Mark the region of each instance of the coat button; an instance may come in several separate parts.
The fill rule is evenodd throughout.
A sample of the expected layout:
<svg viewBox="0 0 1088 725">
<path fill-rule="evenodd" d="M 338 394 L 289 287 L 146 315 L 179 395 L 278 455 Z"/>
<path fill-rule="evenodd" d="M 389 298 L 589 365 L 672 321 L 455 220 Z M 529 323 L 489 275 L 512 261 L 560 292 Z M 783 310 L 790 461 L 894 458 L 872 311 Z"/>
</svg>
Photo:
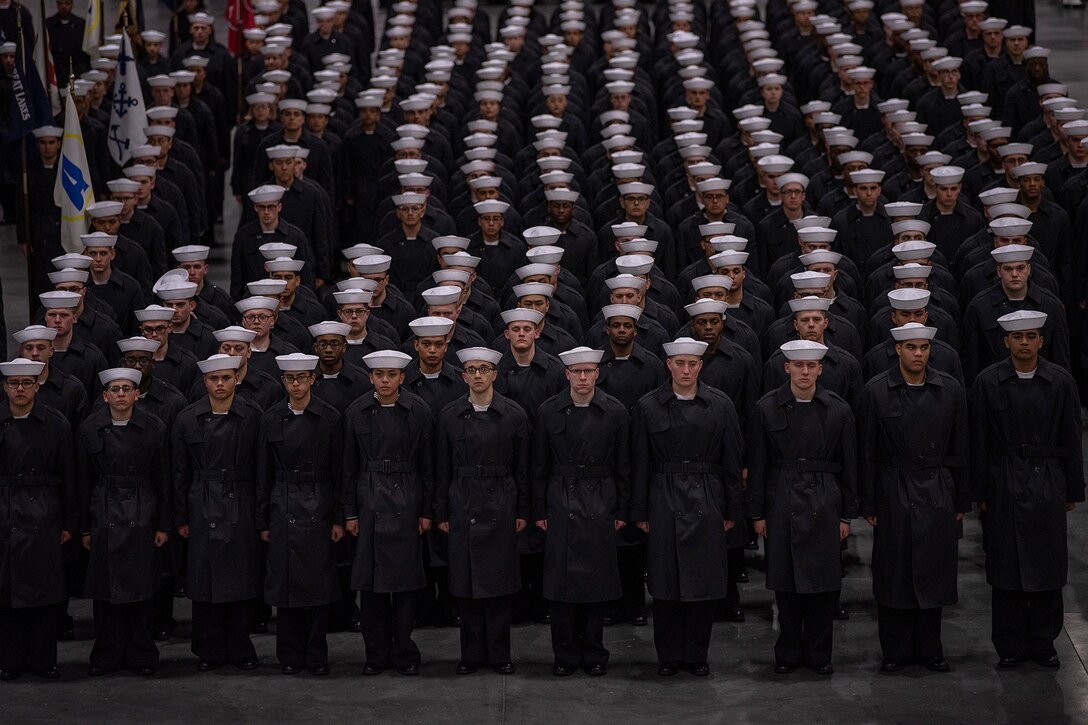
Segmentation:
<svg viewBox="0 0 1088 725">
<path fill-rule="evenodd" d="M 574 513 L 569 513 L 568 517 L 570 520 L 574 520 L 576 517 Z"/>
<path fill-rule="evenodd" d="M 314 517 L 311 517 L 311 523 L 316 523 L 317 520 L 315 515 Z"/>
<path fill-rule="evenodd" d="M 108 528 L 110 529 L 114 529 L 115 528 L 115 524 L 111 522 L 111 523 L 108 524 Z M 214 524 L 213 525 L 214 527 Z"/>
<path fill-rule="evenodd" d="M 288 517 L 288 523 L 292 523 L 291 524 L 295 523 L 295 518 L 293 517 Z"/>
<path fill-rule="evenodd" d="M 211 522 L 209 526 L 210 526 L 211 529 L 215 529 L 217 525 L 215 522 Z M 111 526 L 112 528 L 112 523 Z"/>
<path fill-rule="evenodd" d="M 1039 467 L 1035 467 L 1034 470 L 1035 473 L 1039 473 L 1041 472 L 1041 468 Z"/>
<path fill-rule="evenodd" d="M 475 525 L 476 523 L 476 519 L 471 517 L 469 521 L 470 525 Z"/>
<path fill-rule="evenodd" d="M 136 526 L 136 522 L 134 521 L 130 521 L 130 528 L 135 528 Z"/>
<path fill-rule="evenodd" d="M 596 520 L 597 518 L 597 514 L 591 514 L 590 517 L 591 520 Z"/>
</svg>

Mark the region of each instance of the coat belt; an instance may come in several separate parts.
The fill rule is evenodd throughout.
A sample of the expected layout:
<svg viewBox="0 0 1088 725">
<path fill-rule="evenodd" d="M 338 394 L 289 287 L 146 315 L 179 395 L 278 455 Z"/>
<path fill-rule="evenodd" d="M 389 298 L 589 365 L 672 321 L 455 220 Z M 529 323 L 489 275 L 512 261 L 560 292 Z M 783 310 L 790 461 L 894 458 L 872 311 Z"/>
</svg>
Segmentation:
<svg viewBox="0 0 1088 725">
<path fill-rule="evenodd" d="M 712 463 L 696 461 L 681 461 L 679 462 L 667 462 L 655 464 L 654 468 L 654 472 L 660 474 L 697 474 L 720 473 L 719 467 Z"/>
<path fill-rule="evenodd" d="M 234 482 L 251 481 L 255 479 L 254 473 L 249 470 L 225 469 L 197 469 L 192 472 L 193 480 L 199 482 L 215 481 L 224 482 Z"/>
<path fill-rule="evenodd" d="M 796 458 L 794 459 L 783 459 L 776 461 L 772 464 L 772 469 L 785 471 L 808 472 L 817 472 L 838 474 L 842 472 L 842 464 L 836 461 L 820 459 Z"/>
<path fill-rule="evenodd" d="M 99 476 L 97 480 L 100 485 L 109 488 L 125 488 L 146 487 L 151 485 L 151 479 L 146 475 L 141 474 L 133 475 L 119 475 L 108 474 Z"/>
<path fill-rule="evenodd" d="M 1031 459 L 1036 458 L 1066 458 L 1070 457 L 1071 453 L 1068 447 L 1060 446 L 1030 445 L 1014 446 L 1005 451 L 1004 456 L 1011 458 Z"/>
<path fill-rule="evenodd" d="M 949 468 L 962 468 L 966 466 L 966 462 L 963 457 L 955 456 L 905 456 L 901 458 L 889 459 L 880 459 L 879 465 L 890 468 L 911 470 Z"/>
<path fill-rule="evenodd" d="M 414 473 L 417 469 L 416 464 L 411 461 L 394 461 L 387 458 L 382 460 L 373 460 L 366 462 L 363 466 L 364 471 L 372 473 Z"/>
<path fill-rule="evenodd" d="M 327 470 L 308 471 L 293 470 L 289 471 L 275 471 L 275 480 L 279 483 L 313 483 L 321 481 L 329 480 L 331 476 Z"/>
<path fill-rule="evenodd" d="M 566 477 L 589 478 L 600 478 L 613 475 L 614 472 L 611 466 L 595 465 L 560 465 L 554 470 L 561 476 Z"/>
<path fill-rule="evenodd" d="M 60 486 L 61 482 L 60 476 L 49 474 L 11 474 L 9 475 L 0 475 L 0 486 L 9 487 L 19 487 Z"/>
<path fill-rule="evenodd" d="M 505 466 L 487 465 L 478 465 L 476 466 L 456 466 L 454 469 L 454 475 L 461 477 L 489 478 L 506 477 L 509 473 L 509 467 Z"/>
</svg>

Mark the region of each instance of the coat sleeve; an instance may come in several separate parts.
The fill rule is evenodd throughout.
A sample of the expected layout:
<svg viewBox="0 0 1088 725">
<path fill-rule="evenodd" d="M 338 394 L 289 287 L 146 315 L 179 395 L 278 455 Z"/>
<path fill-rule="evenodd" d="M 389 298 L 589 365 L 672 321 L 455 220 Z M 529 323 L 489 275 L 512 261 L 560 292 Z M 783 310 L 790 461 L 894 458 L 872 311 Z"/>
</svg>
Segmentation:
<svg viewBox="0 0 1088 725">
<path fill-rule="evenodd" d="M 340 475 L 339 494 L 340 506 L 345 520 L 350 521 L 358 518 L 358 503 L 356 497 L 356 485 L 360 472 L 360 458 L 356 443 L 354 406 L 350 406 L 344 416 L 343 422 L 342 457 L 340 468 Z"/>
<path fill-rule="evenodd" d="M 96 467 L 88 450 L 88 438 L 97 434 L 89 426 L 85 425 L 80 428 L 76 439 L 75 448 L 76 468 L 76 486 L 78 501 L 78 517 L 79 533 L 86 535 L 90 534 L 91 523 L 90 516 L 90 504 L 92 491 L 96 474 Z"/>
<path fill-rule="evenodd" d="M 764 434 L 764 414 L 762 406 L 757 403 L 749 423 L 747 458 L 748 475 L 745 493 L 745 513 L 746 517 L 759 520 L 765 518 L 765 489 L 768 472 L 767 452 Z"/>
<path fill-rule="evenodd" d="M 622 405 L 617 405 L 615 431 L 616 443 L 613 462 L 614 478 L 617 491 L 617 508 L 615 515 L 618 520 L 629 522 L 633 521 L 631 450 L 630 446 L 631 438 L 630 416 Z"/>
<path fill-rule="evenodd" d="M 517 487 L 517 518 L 529 519 L 532 513 L 531 508 L 530 450 L 529 429 L 528 419 L 522 413 L 515 432 L 512 448 L 512 471 Z"/>
<path fill-rule="evenodd" d="M 988 419 L 989 413 L 986 392 L 986 379 L 975 382 L 971 389 L 969 408 L 970 471 L 971 497 L 976 502 L 988 502 L 989 498 L 987 467 Z"/>
<path fill-rule="evenodd" d="M 1065 471 L 1066 503 L 1081 502 L 1085 500 L 1085 486 L 1083 470 L 1083 456 L 1081 444 L 1081 424 L 1080 403 L 1075 384 L 1066 377 L 1065 391 L 1061 395 L 1062 407 L 1060 419 L 1063 423 L 1060 427 L 1064 439 L 1060 445 L 1070 450 L 1071 455 L 1063 459 Z"/>
<path fill-rule="evenodd" d="M 275 469 L 274 460 L 267 437 L 268 433 L 268 425 L 267 418 L 262 416 L 259 424 L 255 460 L 255 525 L 258 531 L 265 531 L 269 529 L 270 523 L 270 504 L 271 490 L 275 475 Z"/>
<path fill-rule="evenodd" d="M 158 500 L 158 507 L 156 529 L 162 532 L 168 532 L 172 531 L 173 515 L 173 487 L 171 473 L 170 436 L 164 423 L 162 428 L 156 432 L 155 450 L 150 469 L 155 478 Z"/>
<path fill-rule="evenodd" d="M 634 417 L 631 426 L 631 505 L 630 516 L 632 521 L 639 522 L 648 522 L 648 507 L 649 487 L 652 474 L 652 463 L 650 453 L 650 445 L 645 420 L 646 412 L 645 407 L 641 401 L 636 407 Z"/>
<path fill-rule="evenodd" d="M 82 499 L 79 494 L 78 479 L 75 457 L 75 448 L 71 428 L 64 420 L 59 420 L 56 429 L 56 449 L 59 459 L 57 463 L 59 474 L 61 478 L 62 516 L 62 530 L 69 531 L 74 536 L 88 529 L 82 527 L 81 517 L 83 510 Z"/>
<path fill-rule="evenodd" d="M 857 517 L 858 513 L 857 449 L 857 442 L 854 416 L 848 405 L 839 406 L 842 416 L 841 429 L 838 447 L 838 453 L 842 467 L 842 472 L 838 477 L 841 499 L 841 519 L 848 520 Z"/>
<path fill-rule="evenodd" d="M 420 517 L 430 519 L 435 519 L 435 430 L 433 418 L 428 406 L 420 405 L 418 414 L 419 418 L 420 438 L 417 453 L 417 461 L 423 496 Z"/>
<path fill-rule="evenodd" d="M 531 435 L 530 461 L 531 479 L 531 520 L 536 521 L 546 519 L 547 513 L 546 501 L 547 497 L 547 488 L 550 474 L 552 455 L 547 422 L 548 413 L 542 407 Z"/>
<path fill-rule="evenodd" d="M 187 425 L 194 425 L 187 416 L 183 415 L 178 422 L 172 429 L 171 442 L 170 446 L 173 477 L 173 510 L 175 527 L 188 526 L 190 513 L 188 508 L 189 492 L 192 481 L 192 469 L 184 436 L 184 431 Z"/>
<path fill-rule="evenodd" d="M 442 523 L 449 521 L 448 498 L 453 473 L 452 462 L 452 447 L 448 435 L 446 419 L 441 418 L 437 427 L 437 437 L 434 447 L 435 473 L 434 502 L 435 522 Z"/>
<path fill-rule="evenodd" d="M 743 493 L 741 483 L 742 477 L 744 441 L 737 413 L 732 404 L 724 404 L 720 416 L 723 426 L 722 437 L 719 448 L 719 458 L 718 462 L 722 472 L 723 492 L 722 511 L 724 520 L 738 522 L 743 518 Z"/>
<path fill-rule="evenodd" d="M 333 523 L 342 526 L 345 522 L 345 516 L 342 504 L 341 490 L 343 479 L 341 468 L 343 462 L 341 452 L 344 448 L 344 427 L 342 423 L 342 417 L 338 411 L 333 410 L 329 412 L 330 419 L 328 423 L 329 432 L 328 453 L 330 472 L 330 477 L 333 489 Z"/>
<path fill-rule="evenodd" d="M 952 468 L 952 473 L 955 485 L 956 497 L 956 510 L 959 514 L 971 511 L 972 491 L 972 483 L 970 460 L 971 453 L 970 436 L 970 428 L 967 398 L 963 388 L 957 385 L 955 389 L 955 415 L 953 423 L 952 440 L 948 455 L 962 460 L 961 466 Z"/>
<path fill-rule="evenodd" d="M 877 458 L 880 448 L 880 434 L 878 417 L 876 413 L 877 402 L 875 389 L 870 386 L 862 391 L 857 410 L 857 480 L 860 515 L 864 517 L 876 516 L 875 490 L 874 485 L 878 470 Z"/>
</svg>

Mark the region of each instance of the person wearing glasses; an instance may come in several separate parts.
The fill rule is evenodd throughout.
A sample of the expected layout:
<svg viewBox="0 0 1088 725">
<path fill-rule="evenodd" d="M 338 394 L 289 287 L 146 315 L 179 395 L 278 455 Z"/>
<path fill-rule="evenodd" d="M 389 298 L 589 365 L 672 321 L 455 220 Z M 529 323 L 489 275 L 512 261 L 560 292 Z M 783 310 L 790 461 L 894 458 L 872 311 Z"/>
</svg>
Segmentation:
<svg viewBox="0 0 1088 725">
<path fill-rule="evenodd" d="M 264 578 L 264 600 L 277 609 L 276 650 L 283 674 L 295 675 L 306 669 L 318 677 L 329 673 L 327 639 L 330 605 L 339 599 L 335 544 L 345 535 L 339 503 L 340 461 L 342 442 L 342 417 L 335 407 L 312 394 L 318 356 L 294 353 L 275 357 L 287 398 L 265 412 L 260 422 L 256 460 L 256 524 L 262 540 L 268 545 L 266 574 Z"/>
<path fill-rule="evenodd" d="M 340 323 L 345 324 L 349 327 L 344 340 L 346 348 L 341 354 L 346 363 L 363 368 L 363 358 L 368 354 L 375 351 L 395 348 L 394 342 L 370 327 L 372 292 L 364 289 L 349 289 L 332 293 L 337 305 L 336 316 Z"/>
<path fill-rule="evenodd" d="M 142 373 L 134 368 L 109 368 L 99 374 L 105 406 L 93 412 L 78 429 L 76 444 L 82 545 L 89 553 L 84 596 L 93 600 L 95 642 L 90 654 L 89 676 L 103 676 L 126 667 L 141 676 L 154 674 L 160 657 L 153 636 L 154 612 L 153 597 L 162 584 L 157 550 L 169 541 L 172 517 L 170 463 L 167 426 L 149 410 L 137 404 Z"/>
<path fill-rule="evenodd" d="M 265 276 L 265 259 L 259 249 L 262 245 L 275 242 L 293 245 L 298 250 L 313 250 L 303 230 L 281 217 L 283 209 L 282 199 L 286 191 L 284 187 L 275 184 L 258 186 L 247 194 L 256 217 L 241 224 L 235 235 L 231 251 L 231 275 L 229 288 L 231 297 L 237 300 L 245 295 L 245 284 Z M 307 260 L 305 252 L 301 258 Z"/>
<path fill-rule="evenodd" d="M 609 653 L 603 643 L 603 625 L 610 602 L 620 598 L 622 592 L 615 550 L 615 534 L 627 524 L 630 499 L 629 415 L 624 404 L 596 387 L 603 351 L 580 347 L 559 354 L 569 388 L 547 399 L 539 409 L 532 437 L 532 507 L 535 526 L 548 534 L 544 550 L 544 594 L 549 603 L 554 676 L 569 676 L 580 667 L 590 676 L 606 675 Z"/>
<path fill-rule="evenodd" d="M 515 670 L 510 651 L 511 603 L 520 586 L 517 534 L 525 529 L 530 512 L 528 420 L 522 408 L 493 389 L 501 354 L 492 349 L 476 347 L 458 351 L 469 396 L 448 404 L 439 415 L 435 467 L 435 519 L 440 529 L 449 535 L 449 593 L 456 598 L 461 619 L 460 637 L 461 655 L 456 673 L 468 675 L 489 664 L 498 674 L 513 674 Z"/>
<path fill-rule="evenodd" d="M 242 299 L 235 304 L 241 315 L 241 321 L 244 328 L 256 333 L 250 344 L 251 354 L 249 365 L 272 376 L 278 376 L 279 372 L 275 362 L 275 356 L 299 352 L 297 348 L 273 330 L 276 324 L 279 308 L 278 298 L 262 296 L 253 296 Z"/>
<path fill-rule="evenodd" d="M 0 365 L 6 404 L 0 407 L 0 460 L 5 461 L 0 481 L 0 530 L 14 532 L 0 540 L 0 556 L 6 565 L 0 570 L 0 680 L 14 680 L 29 670 L 46 679 L 57 679 L 57 627 L 67 595 L 62 548 L 79 526 L 73 439 L 70 423 L 59 413 L 36 400 L 46 363 L 18 358 Z"/>
<path fill-rule="evenodd" d="M 741 479 L 743 439 L 736 411 L 728 396 L 699 380 L 708 343 L 687 338 L 680 338 L 663 346 L 670 380 L 642 398 L 635 408 L 632 426 L 632 501 L 630 518 L 648 536 L 647 583 L 653 600 L 654 634 L 659 676 L 674 676 L 682 666 L 695 676 L 709 675 L 708 654 L 716 601 L 727 597 L 726 533 L 741 520 Z"/>
<path fill-rule="evenodd" d="M 332 405 L 343 414 L 353 402 L 372 389 L 366 370 L 362 366 L 349 362 L 346 358 L 346 353 L 349 349 L 347 338 L 352 332 L 352 324 L 341 321 L 324 321 L 307 328 L 313 337 L 313 352 L 319 359 L 312 393 Z M 364 303 L 348 302 L 346 296 L 343 308 L 364 308 Z M 370 294 L 353 292 L 343 293 L 337 295 Z M 350 319 L 357 319 L 355 314 L 346 316 Z"/>
<path fill-rule="evenodd" d="M 198 671 L 209 672 L 229 662 L 241 670 L 254 670 L 258 665 L 257 655 L 246 628 L 252 600 L 260 595 L 260 540 L 256 523 L 256 456 L 261 410 L 243 397 L 235 394 L 241 358 L 218 354 L 198 363 L 208 395 L 183 409 L 172 427 L 171 438 L 175 528 L 188 544 L 186 593 L 192 601 L 193 618 L 192 651 L 199 659 Z"/>
<path fill-rule="evenodd" d="M 194 379 L 200 377 L 196 357 L 189 351 L 179 346 L 170 345 L 170 334 L 171 322 L 174 312 L 172 308 L 158 305 L 151 305 L 134 312 L 140 333 L 144 338 L 158 342 L 158 348 L 152 354 L 155 365 L 155 376 L 182 392 L 186 391 Z"/>
<path fill-rule="evenodd" d="M 426 401 L 404 388 L 404 370 L 413 360 L 407 353 L 390 350 L 371 353 L 364 358 L 374 390 L 351 405 L 345 418 L 341 500 L 347 531 L 354 537 L 351 588 L 361 594 L 360 620 L 366 654 L 363 675 L 377 675 L 392 667 L 401 675 L 412 676 L 419 674 L 420 650 L 411 638 L 418 602 L 418 592 L 426 583 L 423 555 L 426 544 L 423 536 L 430 529 L 433 517 L 433 432 L 434 418 Z"/>
</svg>

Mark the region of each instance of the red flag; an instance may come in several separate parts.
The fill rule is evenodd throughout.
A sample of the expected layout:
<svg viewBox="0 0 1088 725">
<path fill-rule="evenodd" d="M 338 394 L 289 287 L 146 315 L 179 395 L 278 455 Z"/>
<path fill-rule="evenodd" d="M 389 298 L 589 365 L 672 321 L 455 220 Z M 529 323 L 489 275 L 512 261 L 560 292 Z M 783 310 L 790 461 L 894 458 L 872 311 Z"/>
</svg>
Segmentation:
<svg viewBox="0 0 1088 725">
<path fill-rule="evenodd" d="M 227 0 L 225 15 L 229 27 L 228 36 L 228 45 L 230 52 L 236 56 L 240 55 L 244 49 L 243 30 L 254 27 L 254 14 L 251 5 L 245 0 Z"/>
</svg>

